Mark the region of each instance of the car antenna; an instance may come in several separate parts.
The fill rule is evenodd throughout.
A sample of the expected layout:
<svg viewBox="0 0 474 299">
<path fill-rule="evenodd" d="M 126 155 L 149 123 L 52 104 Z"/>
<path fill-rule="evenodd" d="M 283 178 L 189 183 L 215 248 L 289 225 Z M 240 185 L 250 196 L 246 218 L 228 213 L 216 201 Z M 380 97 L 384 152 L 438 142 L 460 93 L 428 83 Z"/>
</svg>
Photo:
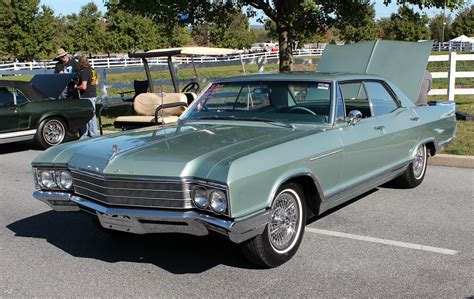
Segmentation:
<svg viewBox="0 0 474 299">
<path fill-rule="evenodd" d="M 164 92 L 162 78 L 162 71 L 160 67 L 159 69 L 159 76 L 160 88 L 161 106 L 160 112 L 161 116 L 161 125 L 163 129 L 164 127 L 164 117 L 163 113 L 164 107 L 163 108 L 164 102 Z"/>
</svg>

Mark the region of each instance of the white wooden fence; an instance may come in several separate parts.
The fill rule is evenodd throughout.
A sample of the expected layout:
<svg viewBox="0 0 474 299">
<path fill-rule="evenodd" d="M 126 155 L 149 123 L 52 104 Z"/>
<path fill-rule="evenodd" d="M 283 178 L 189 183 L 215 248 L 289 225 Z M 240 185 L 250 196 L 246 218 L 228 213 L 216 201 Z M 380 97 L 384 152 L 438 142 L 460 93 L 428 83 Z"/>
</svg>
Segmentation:
<svg viewBox="0 0 474 299">
<path fill-rule="evenodd" d="M 444 78 L 448 78 L 448 86 L 444 89 L 432 89 L 428 95 L 447 95 L 448 100 L 454 101 L 455 95 L 474 95 L 474 84 L 466 88 L 455 88 L 456 78 L 474 78 L 474 70 L 458 72 L 456 70 L 456 65 L 457 61 L 474 61 L 474 54 L 459 54 L 452 52 L 448 55 L 433 55 L 429 57 L 429 62 L 449 61 L 449 68 L 447 72 L 436 72 L 432 73 L 433 79 Z M 203 64 L 207 63 L 210 67 L 231 62 L 243 62 L 244 65 L 251 64 L 259 64 L 259 66 L 269 60 L 276 61 L 278 58 L 278 52 L 266 52 L 262 53 L 244 54 L 221 57 L 193 57 L 194 63 Z M 42 70 L 50 72 L 56 62 L 52 61 L 45 62 L 11 63 L 0 65 L 0 75 L 4 74 L 21 73 L 35 73 Z M 111 58 L 91 59 L 90 61 L 94 68 L 104 68 L 109 69 L 142 66 L 141 59 L 131 59 L 127 57 L 125 58 Z M 306 49 L 293 52 L 295 56 L 322 55 L 322 49 Z M 176 57 L 172 59 L 178 65 L 182 64 L 186 65 L 191 63 L 191 57 Z M 167 65 L 166 58 L 149 60 L 151 65 Z"/>
<path fill-rule="evenodd" d="M 219 57 L 201 56 L 197 56 L 193 58 L 189 57 L 183 57 L 179 56 L 173 57 L 173 62 L 177 64 L 190 64 L 193 59 L 195 63 L 211 63 L 227 61 L 256 61 L 260 59 L 278 59 L 278 52 L 260 52 L 262 53 L 238 54 Z M 3 72 L 12 71 L 47 69 L 53 69 L 56 63 L 55 61 L 41 61 L 39 62 L 13 62 L 2 64 L 0 64 L 0 76 Z M 95 68 L 133 67 L 142 65 L 141 59 L 134 59 L 126 57 L 121 58 L 108 58 L 90 59 L 89 62 Z M 294 56 L 322 55 L 323 49 L 302 49 L 293 51 Z M 163 58 L 148 59 L 150 65 L 167 65 L 167 58 L 163 56 Z"/>
<path fill-rule="evenodd" d="M 454 95 L 474 95 L 474 84 L 468 88 L 455 88 L 456 78 L 474 78 L 474 67 L 472 71 L 467 71 L 457 72 L 456 67 L 457 61 L 474 61 L 474 54 L 457 54 L 456 52 L 452 52 L 448 55 L 434 55 L 429 57 L 429 62 L 449 61 L 449 68 L 448 72 L 436 72 L 432 73 L 433 79 L 440 78 L 448 78 L 448 85 L 447 89 L 432 89 L 429 93 L 429 95 L 447 95 L 449 101 L 454 101 Z"/>
</svg>

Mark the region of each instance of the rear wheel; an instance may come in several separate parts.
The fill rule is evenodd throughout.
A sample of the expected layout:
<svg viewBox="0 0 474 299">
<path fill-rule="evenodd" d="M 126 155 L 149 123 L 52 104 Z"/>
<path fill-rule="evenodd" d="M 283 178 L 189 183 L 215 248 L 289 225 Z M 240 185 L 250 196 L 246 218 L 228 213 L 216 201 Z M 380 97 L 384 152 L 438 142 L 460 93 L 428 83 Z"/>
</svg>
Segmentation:
<svg viewBox="0 0 474 299">
<path fill-rule="evenodd" d="M 282 186 L 278 191 L 273 201 L 271 208 L 271 220 L 268 224 L 263 233 L 248 241 L 242 245 L 243 252 L 247 259 L 252 262 L 259 265 L 270 268 L 279 266 L 293 257 L 299 247 L 303 237 L 306 216 L 305 212 L 304 193 L 300 186 L 294 183 L 289 183 Z"/>
<path fill-rule="evenodd" d="M 423 143 L 417 147 L 413 160 L 402 175 L 395 179 L 395 183 L 400 187 L 405 188 L 413 188 L 419 185 L 423 180 L 426 172 L 427 164 L 427 150 L 425 145 Z"/>
<path fill-rule="evenodd" d="M 67 130 L 65 122 L 60 118 L 55 117 L 51 117 L 46 119 L 41 122 L 38 128 L 36 135 L 36 140 L 41 147 L 45 149 L 52 146 L 62 143 L 66 138 Z"/>
</svg>

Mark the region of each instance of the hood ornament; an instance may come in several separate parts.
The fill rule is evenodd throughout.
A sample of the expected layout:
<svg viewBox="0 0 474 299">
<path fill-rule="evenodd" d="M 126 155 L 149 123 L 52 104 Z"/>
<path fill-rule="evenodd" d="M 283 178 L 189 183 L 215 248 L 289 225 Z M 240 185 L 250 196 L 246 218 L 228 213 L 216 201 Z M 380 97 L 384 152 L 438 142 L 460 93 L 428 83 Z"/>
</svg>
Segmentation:
<svg viewBox="0 0 474 299">
<path fill-rule="evenodd" d="M 112 153 L 115 154 L 119 152 L 120 150 L 118 146 L 119 145 L 114 144 L 112 147 Z"/>
<path fill-rule="evenodd" d="M 118 152 L 119 154 L 120 148 L 117 146 L 119 145 L 114 144 L 112 147 L 112 154 L 109 160 L 109 161 L 113 159 Z"/>
</svg>

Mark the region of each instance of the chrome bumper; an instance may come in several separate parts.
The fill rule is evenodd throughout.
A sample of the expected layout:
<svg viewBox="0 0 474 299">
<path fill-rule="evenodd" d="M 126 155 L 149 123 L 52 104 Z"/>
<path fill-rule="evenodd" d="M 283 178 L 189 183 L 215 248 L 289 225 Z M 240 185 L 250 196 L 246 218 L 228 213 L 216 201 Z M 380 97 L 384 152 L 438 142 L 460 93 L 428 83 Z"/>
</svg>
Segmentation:
<svg viewBox="0 0 474 299">
<path fill-rule="evenodd" d="M 220 219 L 212 216 L 195 211 L 190 210 L 186 211 L 174 211 L 151 209 L 143 209 L 111 208 L 69 193 L 36 191 L 32 194 L 35 198 L 45 203 L 56 211 L 85 211 L 96 215 L 104 228 L 138 234 L 159 233 L 181 233 L 199 236 L 209 235 L 209 230 L 227 236 L 232 242 L 240 243 L 260 234 L 264 231 L 266 225 L 270 219 L 270 214 L 268 210 L 256 215 L 249 217 L 237 219 L 233 221 Z"/>
</svg>

